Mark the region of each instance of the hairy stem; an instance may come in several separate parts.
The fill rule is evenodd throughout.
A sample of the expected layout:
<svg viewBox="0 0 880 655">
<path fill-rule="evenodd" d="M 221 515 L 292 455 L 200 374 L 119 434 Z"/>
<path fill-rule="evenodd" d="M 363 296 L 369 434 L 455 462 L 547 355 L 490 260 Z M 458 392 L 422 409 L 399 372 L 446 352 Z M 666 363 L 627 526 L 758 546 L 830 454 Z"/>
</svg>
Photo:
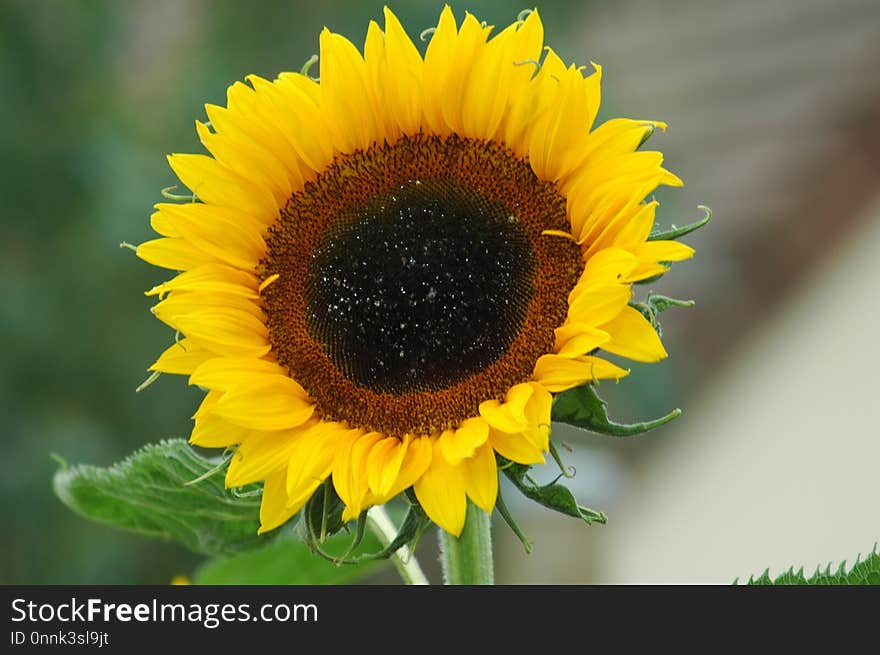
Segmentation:
<svg viewBox="0 0 880 655">
<path fill-rule="evenodd" d="M 493 560 L 490 520 L 489 515 L 475 506 L 469 501 L 464 529 L 458 539 L 441 529 L 440 534 L 441 562 L 442 561 L 445 585 L 494 585 Z"/>
</svg>

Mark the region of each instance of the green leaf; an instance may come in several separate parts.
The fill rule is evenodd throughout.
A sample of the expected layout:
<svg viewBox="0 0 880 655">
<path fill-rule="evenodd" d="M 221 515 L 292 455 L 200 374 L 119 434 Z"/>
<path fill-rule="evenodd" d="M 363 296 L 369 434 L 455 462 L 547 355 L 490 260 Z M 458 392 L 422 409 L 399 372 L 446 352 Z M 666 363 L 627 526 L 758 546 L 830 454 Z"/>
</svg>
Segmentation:
<svg viewBox="0 0 880 655">
<path fill-rule="evenodd" d="M 648 237 L 648 241 L 663 240 L 675 240 L 693 232 L 709 223 L 712 217 L 712 212 L 710 208 L 699 204 L 698 208 L 706 214 L 704 218 L 684 226 L 680 227 L 673 226 L 667 230 L 660 230 L 652 232 Z"/>
<path fill-rule="evenodd" d="M 681 415 L 681 409 L 674 409 L 668 414 L 655 420 L 631 424 L 622 424 L 610 420 L 607 414 L 607 405 L 597 394 L 592 384 L 588 383 L 560 394 L 555 398 L 552 413 L 552 421 L 563 423 L 599 434 L 618 437 L 635 436 L 666 424 Z"/>
<path fill-rule="evenodd" d="M 334 564 L 312 553 L 308 546 L 289 535 L 283 535 L 266 546 L 229 557 L 212 560 L 201 566 L 193 577 L 194 584 L 203 585 L 335 585 L 355 582 L 387 565 L 387 560 L 380 562 L 367 562 L 356 564 Z M 334 551 L 343 551 L 348 547 L 351 536 L 340 534 L 329 539 L 325 547 Z M 362 546 L 364 550 L 381 548 L 378 540 L 368 533 Z"/>
<path fill-rule="evenodd" d="M 519 464 L 505 462 L 502 466 L 502 470 L 511 481 L 525 496 L 546 507 L 575 518 L 580 518 L 590 525 L 594 522 L 603 523 L 607 522 L 606 514 L 579 505 L 570 490 L 557 482 L 539 486 L 528 474 L 530 467 Z"/>
<path fill-rule="evenodd" d="M 876 543 L 873 549 L 865 560 L 860 561 L 860 555 L 856 557 L 856 562 L 847 573 L 845 560 L 833 571 L 830 562 L 824 571 L 818 568 L 810 578 L 806 578 L 802 566 L 796 573 L 793 566 L 786 572 L 771 580 L 768 569 L 758 578 L 750 577 L 747 584 L 752 585 L 880 585 L 880 554 Z M 739 582 L 735 579 L 734 584 Z"/>
<path fill-rule="evenodd" d="M 80 465 L 56 471 L 53 482 L 55 492 L 65 505 L 84 517 L 143 535 L 181 544 L 194 552 L 211 555 L 227 555 L 266 544 L 270 537 L 258 535 L 260 498 L 255 496 L 260 490 L 258 485 L 250 485 L 234 492 L 224 488 L 223 462 L 219 459 L 202 457 L 183 440 L 177 439 L 146 446 L 122 461 L 107 468 Z"/>
</svg>

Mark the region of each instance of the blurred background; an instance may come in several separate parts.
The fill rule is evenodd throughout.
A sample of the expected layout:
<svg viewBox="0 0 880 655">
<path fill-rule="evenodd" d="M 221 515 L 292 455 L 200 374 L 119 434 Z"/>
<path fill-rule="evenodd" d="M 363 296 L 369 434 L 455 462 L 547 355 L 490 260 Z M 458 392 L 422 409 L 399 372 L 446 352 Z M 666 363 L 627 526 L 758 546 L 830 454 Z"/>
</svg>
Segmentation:
<svg viewBox="0 0 880 655">
<path fill-rule="evenodd" d="M 877 400 L 880 246 L 880 5 L 874 0 L 802 0 L 721 2 L 624 0 L 617 2 L 540 2 L 548 41 L 566 61 L 602 63 L 604 72 L 601 120 L 619 115 L 665 120 L 671 128 L 650 142 L 686 182 L 684 190 L 660 191 L 660 224 L 681 224 L 700 218 L 699 203 L 712 206 L 714 222 L 688 239 L 698 254 L 649 290 L 698 301 L 692 310 L 671 310 L 662 317 L 669 359 L 658 365 L 635 367 L 630 379 L 600 387 L 618 420 L 642 420 L 682 406 L 686 415 L 659 431 L 628 441 L 555 430 L 573 450 L 564 457 L 578 472 L 569 483 L 582 503 L 608 513 L 608 525 L 591 527 L 517 500 L 515 489 L 501 489 L 535 548 L 529 556 L 503 523 L 496 525 L 498 583 L 728 582 L 751 573 L 851 559 L 880 540 L 877 464 L 880 460 L 880 411 Z M 117 244 L 151 239 L 148 218 L 162 188 L 177 182 L 163 157 L 170 151 L 201 151 L 193 126 L 207 102 L 224 104 L 226 86 L 252 72 L 271 78 L 281 70 L 297 70 L 317 49 L 318 33 L 325 24 L 361 45 L 369 19 L 381 20 L 382 2 L 185 0 L 71 1 L 4 0 L 0 5 L 0 225 L 1 335 L 0 422 L 5 450 L 0 462 L 5 538 L 0 546 L 0 583 L 163 583 L 196 567 L 199 558 L 173 545 L 149 541 L 80 519 L 52 496 L 53 453 L 68 461 L 110 465 L 145 443 L 187 434 L 199 394 L 177 376 L 165 376 L 141 394 L 133 392 L 173 335 L 151 315 L 144 291 L 165 277 Z M 436 22 L 440 2 L 389 2 L 413 37 Z M 494 25 L 509 25 L 521 7 L 505 1 L 451 2 L 459 20 L 466 9 Z M 438 580 L 432 538 L 420 545 L 423 563 Z M 557 470 L 547 466 L 535 476 L 549 482 Z"/>
</svg>

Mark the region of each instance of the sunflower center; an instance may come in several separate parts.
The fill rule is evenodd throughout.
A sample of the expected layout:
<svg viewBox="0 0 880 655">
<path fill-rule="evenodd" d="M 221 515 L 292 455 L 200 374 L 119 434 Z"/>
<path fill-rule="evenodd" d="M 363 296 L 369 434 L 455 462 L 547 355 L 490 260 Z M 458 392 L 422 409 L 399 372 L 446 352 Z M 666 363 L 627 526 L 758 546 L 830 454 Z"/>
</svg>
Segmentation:
<svg viewBox="0 0 880 655">
<path fill-rule="evenodd" d="M 531 244 L 516 218 L 499 203 L 489 201 L 474 191 L 442 179 L 423 182 L 410 182 L 363 205 L 344 212 L 326 233 L 313 253 L 305 288 L 308 329 L 340 371 L 357 385 L 379 392 L 397 394 L 448 387 L 484 369 L 506 351 L 522 326 L 533 290 L 532 281 L 535 265 Z"/>
<path fill-rule="evenodd" d="M 566 320 L 569 294 L 584 268 L 580 247 L 570 240 L 544 234 L 546 230 L 569 230 L 565 201 L 552 183 L 539 180 L 528 164 L 499 143 L 459 137 L 418 134 L 341 156 L 290 199 L 266 238 L 267 253 L 258 270 L 263 279 L 278 275 L 261 293 L 273 355 L 315 400 L 317 413 L 323 420 L 342 421 L 354 427 L 395 436 L 438 433 L 478 414 L 481 401 L 503 398 L 513 385 L 530 380 L 538 358 L 552 350 L 556 329 Z"/>
</svg>

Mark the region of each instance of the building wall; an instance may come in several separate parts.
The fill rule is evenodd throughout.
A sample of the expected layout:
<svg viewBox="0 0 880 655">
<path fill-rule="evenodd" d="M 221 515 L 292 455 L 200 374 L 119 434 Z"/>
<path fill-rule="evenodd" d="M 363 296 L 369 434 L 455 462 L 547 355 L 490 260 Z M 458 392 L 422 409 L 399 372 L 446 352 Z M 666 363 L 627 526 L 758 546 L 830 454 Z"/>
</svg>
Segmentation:
<svg viewBox="0 0 880 655">
<path fill-rule="evenodd" d="M 880 205 L 876 205 L 856 233 L 850 234 L 818 270 L 809 270 L 804 284 L 743 348 L 728 369 L 718 371 L 702 394 L 694 396 L 672 434 L 657 440 L 654 452 L 635 461 L 623 493 L 608 511 L 614 519 L 590 540 L 596 548 L 596 581 L 612 583 L 661 582 L 727 582 L 766 569 L 779 573 L 793 563 L 810 569 L 868 551 L 880 538 L 880 399 L 877 394 L 880 365 L 880 304 L 876 287 L 880 276 Z M 737 319 L 745 324 L 763 317 L 743 315 Z"/>
</svg>

